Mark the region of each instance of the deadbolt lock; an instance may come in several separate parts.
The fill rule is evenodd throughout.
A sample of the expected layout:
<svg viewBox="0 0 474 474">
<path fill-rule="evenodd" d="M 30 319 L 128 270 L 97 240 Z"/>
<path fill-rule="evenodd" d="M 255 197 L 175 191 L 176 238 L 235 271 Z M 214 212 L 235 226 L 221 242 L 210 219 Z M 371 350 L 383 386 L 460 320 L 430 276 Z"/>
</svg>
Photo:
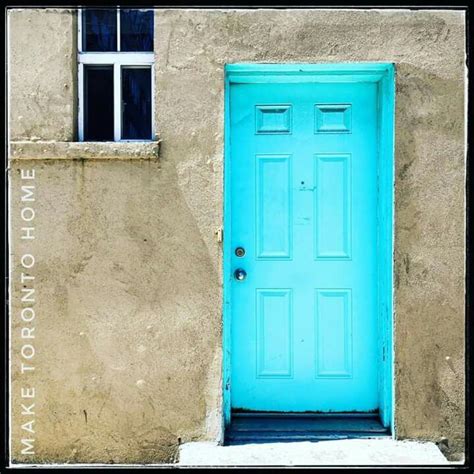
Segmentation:
<svg viewBox="0 0 474 474">
<path fill-rule="evenodd" d="M 235 255 L 238 257 L 243 257 L 245 254 L 245 249 L 242 247 L 237 247 L 235 250 Z"/>
</svg>

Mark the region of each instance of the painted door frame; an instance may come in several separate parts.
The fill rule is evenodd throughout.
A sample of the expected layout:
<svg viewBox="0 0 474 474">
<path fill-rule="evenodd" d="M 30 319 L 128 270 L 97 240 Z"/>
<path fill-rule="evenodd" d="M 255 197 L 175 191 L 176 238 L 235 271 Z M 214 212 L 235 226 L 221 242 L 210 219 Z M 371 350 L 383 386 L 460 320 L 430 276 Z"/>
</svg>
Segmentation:
<svg viewBox="0 0 474 474">
<path fill-rule="evenodd" d="M 230 132 L 230 86 L 235 83 L 275 83 L 340 82 L 344 83 L 375 82 L 378 86 L 378 145 L 377 168 L 378 189 L 377 210 L 377 251 L 379 256 L 377 269 L 378 279 L 377 299 L 378 313 L 378 386 L 381 420 L 384 425 L 391 428 L 392 436 L 395 436 L 394 416 L 394 392 L 393 363 L 394 359 L 393 336 L 393 251 L 394 229 L 393 221 L 394 213 L 394 123 L 395 101 L 395 67 L 393 63 L 287 64 L 251 64 L 240 63 L 225 65 L 224 144 L 224 192 L 223 291 L 223 421 L 225 427 L 231 422 L 231 292 L 232 275 L 230 266 L 231 248 L 231 191 L 230 168 L 231 153 Z"/>
</svg>

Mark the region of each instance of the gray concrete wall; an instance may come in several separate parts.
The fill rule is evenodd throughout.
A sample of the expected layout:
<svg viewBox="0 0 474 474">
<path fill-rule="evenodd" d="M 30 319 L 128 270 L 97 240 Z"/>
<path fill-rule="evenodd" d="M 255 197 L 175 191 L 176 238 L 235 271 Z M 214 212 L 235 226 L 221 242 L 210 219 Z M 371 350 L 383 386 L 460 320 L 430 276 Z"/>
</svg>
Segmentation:
<svg viewBox="0 0 474 474">
<path fill-rule="evenodd" d="M 14 10 L 9 12 L 11 136 L 14 141 L 10 156 L 12 238 L 13 460 L 27 462 L 160 462 L 173 460 L 179 440 L 216 439 L 221 435 L 221 295 L 222 250 L 213 233 L 222 223 L 224 63 L 238 62 L 331 62 L 380 61 L 397 63 L 396 115 L 395 292 L 395 402 L 397 437 L 436 440 L 446 436 L 451 454 L 464 451 L 464 190 L 465 178 L 464 131 L 465 32 L 463 12 L 253 10 L 249 11 L 160 10 L 155 14 L 156 88 L 155 104 L 157 131 L 162 142 L 159 157 L 139 144 L 128 146 L 30 142 L 38 139 L 68 142 L 74 137 L 74 18 L 68 10 Z M 37 259 L 29 272 L 35 274 L 35 370 L 21 374 L 22 327 L 33 324 L 21 320 L 22 260 L 24 253 L 33 253 Z M 36 171 L 35 241 L 20 240 L 22 222 L 21 169 Z M 36 387 L 35 454 L 21 454 L 27 416 L 21 414 L 21 388 L 29 384 Z M 42 40 L 32 36 L 32 24 Z"/>
</svg>

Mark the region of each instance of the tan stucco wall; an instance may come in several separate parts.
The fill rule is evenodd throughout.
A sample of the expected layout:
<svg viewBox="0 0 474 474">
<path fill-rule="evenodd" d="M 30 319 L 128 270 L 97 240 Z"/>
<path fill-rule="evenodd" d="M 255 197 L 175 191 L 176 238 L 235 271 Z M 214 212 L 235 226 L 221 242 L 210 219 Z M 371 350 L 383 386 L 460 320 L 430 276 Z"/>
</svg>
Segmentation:
<svg viewBox="0 0 474 474">
<path fill-rule="evenodd" d="M 436 440 L 446 436 L 451 452 L 462 452 L 464 435 L 464 95 L 465 57 L 464 14 L 460 12 L 251 10 L 247 11 L 162 10 L 156 12 L 156 124 L 161 143 L 159 158 L 139 145 L 130 147 L 33 143 L 13 143 L 10 157 L 12 238 L 13 460 L 29 462 L 160 462 L 174 459 L 178 440 L 215 439 L 221 435 L 221 246 L 213 234 L 222 222 L 223 143 L 223 65 L 234 62 L 312 62 L 380 61 L 396 63 L 395 346 L 395 403 L 397 436 Z M 10 134 L 13 141 L 50 140 L 68 142 L 74 135 L 74 20 L 68 10 L 10 10 Z M 35 277 L 35 370 L 21 375 L 21 313 L 21 254 L 32 253 L 37 260 L 30 271 Z M 21 209 L 29 203 L 20 202 L 20 169 L 35 169 L 35 241 L 20 240 Z M 35 455 L 21 455 L 22 425 L 29 417 L 21 414 L 21 386 L 35 386 Z M 32 24 L 42 41 L 32 37 Z"/>
<path fill-rule="evenodd" d="M 9 116 L 9 133 L 12 140 L 61 140 L 70 141 L 75 139 L 76 119 L 77 72 L 76 62 L 77 42 L 77 21 L 73 10 L 61 9 L 54 10 L 46 9 L 13 9 L 8 12 L 8 74 L 11 93 Z"/>
</svg>

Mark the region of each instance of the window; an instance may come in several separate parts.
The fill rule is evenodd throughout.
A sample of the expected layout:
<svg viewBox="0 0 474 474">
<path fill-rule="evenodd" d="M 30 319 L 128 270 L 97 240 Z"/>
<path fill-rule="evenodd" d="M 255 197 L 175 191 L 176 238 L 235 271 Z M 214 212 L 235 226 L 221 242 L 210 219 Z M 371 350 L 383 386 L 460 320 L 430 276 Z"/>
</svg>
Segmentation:
<svg viewBox="0 0 474 474">
<path fill-rule="evenodd" d="M 153 10 L 118 8 L 86 8 L 79 9 L 78 22 L 79 117 L 79 141 L 112 141 L 149 140 L 153 139 L 153 116 L 152 105 L 154 76 L 153 29 Z"/>
</svg>

